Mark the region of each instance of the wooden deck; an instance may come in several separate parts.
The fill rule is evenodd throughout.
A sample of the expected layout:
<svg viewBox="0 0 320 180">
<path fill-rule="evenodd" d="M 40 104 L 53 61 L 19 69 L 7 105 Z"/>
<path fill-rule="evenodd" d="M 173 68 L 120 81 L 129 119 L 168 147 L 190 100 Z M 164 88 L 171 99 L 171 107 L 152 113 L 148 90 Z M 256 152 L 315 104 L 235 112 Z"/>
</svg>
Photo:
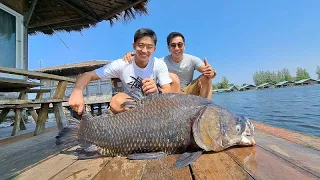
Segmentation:
<svg viewBox="0 0 320 180">
<path fill-rule="evenodd" d="M 50 131 L 41 135 L 14 142 L 8 143 L 4 145 L 0 143 L 0 179 L 30 179 L 34 180 L 53 179 L 131 179 L 191 179 L 234 179 L 238 180 L 243 179 L 266 179 L 268 180 L 281 179 L 295 180 L 320 179 L 320 152 L 314 145 L 320 145 L 320 138 L 318 138 L 264 125 L 261 123 L 255 123 L 256 129 L 255 139 L 257 143 L 254 147 L 250 147 L 232 148 L 222 152 L 204 154 L 195 162 L 183 169 L 174 169 L 173 165 L 178 155 L 171 155 L 165 158 L 157 160 L 133 161 L 118 157 L 114 158 L 102 158 L 86 160 L 77 160 L 71 151 L 77 147 L 72 147 L 62 153 L 58 152 L 62 150 L 54 146 L 54 140 L 57 130 Z M 298 142 L 302 138 L 305 142 Z M 307 143 L 307 146 L 301 145 Z"/>
</svg>

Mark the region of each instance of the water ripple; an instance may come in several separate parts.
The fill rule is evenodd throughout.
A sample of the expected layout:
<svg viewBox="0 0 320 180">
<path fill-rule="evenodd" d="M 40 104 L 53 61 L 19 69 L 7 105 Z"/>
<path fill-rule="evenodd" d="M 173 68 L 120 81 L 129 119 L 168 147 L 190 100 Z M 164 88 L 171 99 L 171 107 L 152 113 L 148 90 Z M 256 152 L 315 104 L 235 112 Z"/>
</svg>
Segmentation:
<svg viewBox="0 0 320 180">
<path fill-rule="evenodd" d="M 222 106 L 237 114 L 242 114 L 248 117 L 268 124 L 309 134 L 320 137 L 320 89 L 320 85 L 316 85 L 312 86 L 308 86 L 274 89 L 259 91 L 236 92 L 230 93 L 213 94 L 212 100 L 217 104 Z"/>
</svg>

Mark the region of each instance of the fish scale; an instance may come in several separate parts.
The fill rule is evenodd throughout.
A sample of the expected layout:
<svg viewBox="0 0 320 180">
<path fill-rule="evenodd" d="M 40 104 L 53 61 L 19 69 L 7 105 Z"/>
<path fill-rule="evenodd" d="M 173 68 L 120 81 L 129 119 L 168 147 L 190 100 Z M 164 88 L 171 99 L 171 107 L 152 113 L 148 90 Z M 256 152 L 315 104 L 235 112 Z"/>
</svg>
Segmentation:
<svg viewBox="0 0 320 180">
<path fill-rule="evenodd" d="M 141 152 L 163 151 L 169 153 L 177 153 L 186 149 L 190 143 L 191 119 L 200 109 L 202 107 L 208 104 L 208 101 L 198 101 L 198 104 L 194 102 L 197 97 L 186 99 L 180 98 L 180 101 L 175 98 L 176 94 L 169 96 L 155 96 L 155 97 L 143 100 L 135 108 L 128 111 L 128 112 L 115 115 L 105 115 L 93 117 L 89 115 L 82 117 L 82 121 L 86 121 L 86 126 L 80 134 L 80 139 L 87 143 L 93 143 L 105 149 L 103 152 L 105 156 L 125 156 L 132 153 Z M 143 141 L 139 139 L 143 139 L 147 142 Z M 81 137 L 86 137 L 82 139 Z"/>
<path fill-rule="evenodd" d="M 253 137 L 254 127 L 246 117 L 242 116 L 237 116 L 225 109 L 216 105 L 211 101 L 198 96 L 181 94 L 151 94 L 141 100 L 133 103 L 134 107 L 128 111 L 112 115 L 102 115 L 93 117 L 89 114 L 85 113 L 80 122 L 75 122 L 76 126 L 67 127 L 62 130 L 57 137 L 56 144 L 65 144 L 77 140 L 81 143 L 89 144 L 93 144 L 99 147 L 98 151 L 100 155 L 109 156 L 126 156 L 130 159 L 141 159 L 160 158 L 164 154 L 185 153 L 180 156 L 175 164 L 175 167 L 183 167 L 193 162 L 200 156 L 203 151 L 213 151 L 218 152 L 235 145 L 246 146 L 250 146 L 255 144 Z"/>
</svg>

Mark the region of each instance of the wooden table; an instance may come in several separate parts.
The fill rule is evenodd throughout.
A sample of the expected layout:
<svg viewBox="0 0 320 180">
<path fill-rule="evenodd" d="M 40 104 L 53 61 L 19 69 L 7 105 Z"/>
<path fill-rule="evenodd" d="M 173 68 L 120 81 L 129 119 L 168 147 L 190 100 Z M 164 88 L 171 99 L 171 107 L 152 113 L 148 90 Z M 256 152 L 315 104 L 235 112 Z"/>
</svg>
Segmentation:
<svg viewBox="0 0 320 180">
<path fill-rule="evenodd" d="M 7 78 L 0 78 L 0 92 L 18 92 L 31 88 L 43 86 L 43 84 L 42 83 L 38 83 L 33 81 L 29 81 L 17 79 Z"/>
<path fill-rule="evenodd" d="M 51 99 L 42 100 L 40 91 L 35 100 L 29 100 L 25 99 L 26 94 L 28 89 L 32 87 L 41 86 L 41 83 L 31 82 L 20 80 L 15 80 L 7 78 L 2 78 L 4 85 L 7 81 L 8 85 L 3 87 L 3 91 L 9 91 L 11 87 L 15 87 L 11 89 L 21 90 L 20 95 L 18 100 L 0 100 L 0 108 L 2 105 L 2 109 L 7 109 L 4 113 L 11 109 L 15 109 L 16 114 L 15 117 L 15 122 L 12 134 L 14 136 L 17 130 L 20 125 L 21 117 L 21 112 L 23 108 L 31 106 L 38 104 L 40 107 L 39 115 L 35 116 L 37 119 L 36 121 L 37 125 L 35 130 L 34 135 L 42 134 L 44 131 L 45 125 L 48 115 L 49 104 L 53 104 L 53 109 L 59 130 L 62 130 L 67 124 L 67 123 L 62 107 L 62 102 L 67 101 L 64 99 L 66 87 L 68 83 L 75 83 L 76 79 L 60 76 L 44 73 L 29 71 L 20 69 L 4 67 L 0 66 L 0 73 L 4 73 L 24 76 L 30 79 L 34 79 L 39 80 L 46 79 L 58 81 L 58 84 L 56 88 L 55 93 Z"/>
</svg>

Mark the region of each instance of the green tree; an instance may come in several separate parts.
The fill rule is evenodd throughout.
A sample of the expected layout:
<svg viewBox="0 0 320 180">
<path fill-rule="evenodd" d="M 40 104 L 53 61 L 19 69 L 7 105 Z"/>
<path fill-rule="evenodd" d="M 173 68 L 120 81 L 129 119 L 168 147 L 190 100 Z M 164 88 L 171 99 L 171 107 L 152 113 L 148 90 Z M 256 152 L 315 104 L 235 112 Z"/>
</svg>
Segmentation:
<svg viewBox="0 0 320 180">
<path fill-rule="evenodd" d="M 256 86 L 257 84 L 257 86 L 264 83 L 277 83 L 278 81 L 278 77 L 276 73 L 275 72 L 265 71 L 258 71 L 260 72 L 255 72 L 253 76 L 253 79 Z M 281 75 L 280 73 L 279 75 Z"/>
<path fill-rule="evenodd" d="M 316 74 L 318 75 L 318 79 L 320 79 L 320 67 L 318 66 L 317 65 Z"/>
<path fill-rule="evenodd" d="M 282 71 L 284 78 L 283 82 L 284 81 L 294 81 L 294 79 L 290 73 L 288 69 L 284 68 Z"/>
<path fill-rule="evenodd" d="M 222 78 L 222 82 L 219 83 L 218 88 L 221 89 L 225 89 L 229 87 L 229 83 L 228 79 L 224 76 Z"/>
<path fill-rule="evenodd" d="M 218 89 L 218 84 L 220 83 L 213 83 L 212 85 L 212 89 Z"/>
<path fill-rule="evenodd" d="M 307 70 L 299 67 L 298 66 L 296 73 L 296 81 L 303 80 L 301 79 L 306 79 L 310 78 L 310 76 L 308 72 L 306 71 Z"/>
</svg>

